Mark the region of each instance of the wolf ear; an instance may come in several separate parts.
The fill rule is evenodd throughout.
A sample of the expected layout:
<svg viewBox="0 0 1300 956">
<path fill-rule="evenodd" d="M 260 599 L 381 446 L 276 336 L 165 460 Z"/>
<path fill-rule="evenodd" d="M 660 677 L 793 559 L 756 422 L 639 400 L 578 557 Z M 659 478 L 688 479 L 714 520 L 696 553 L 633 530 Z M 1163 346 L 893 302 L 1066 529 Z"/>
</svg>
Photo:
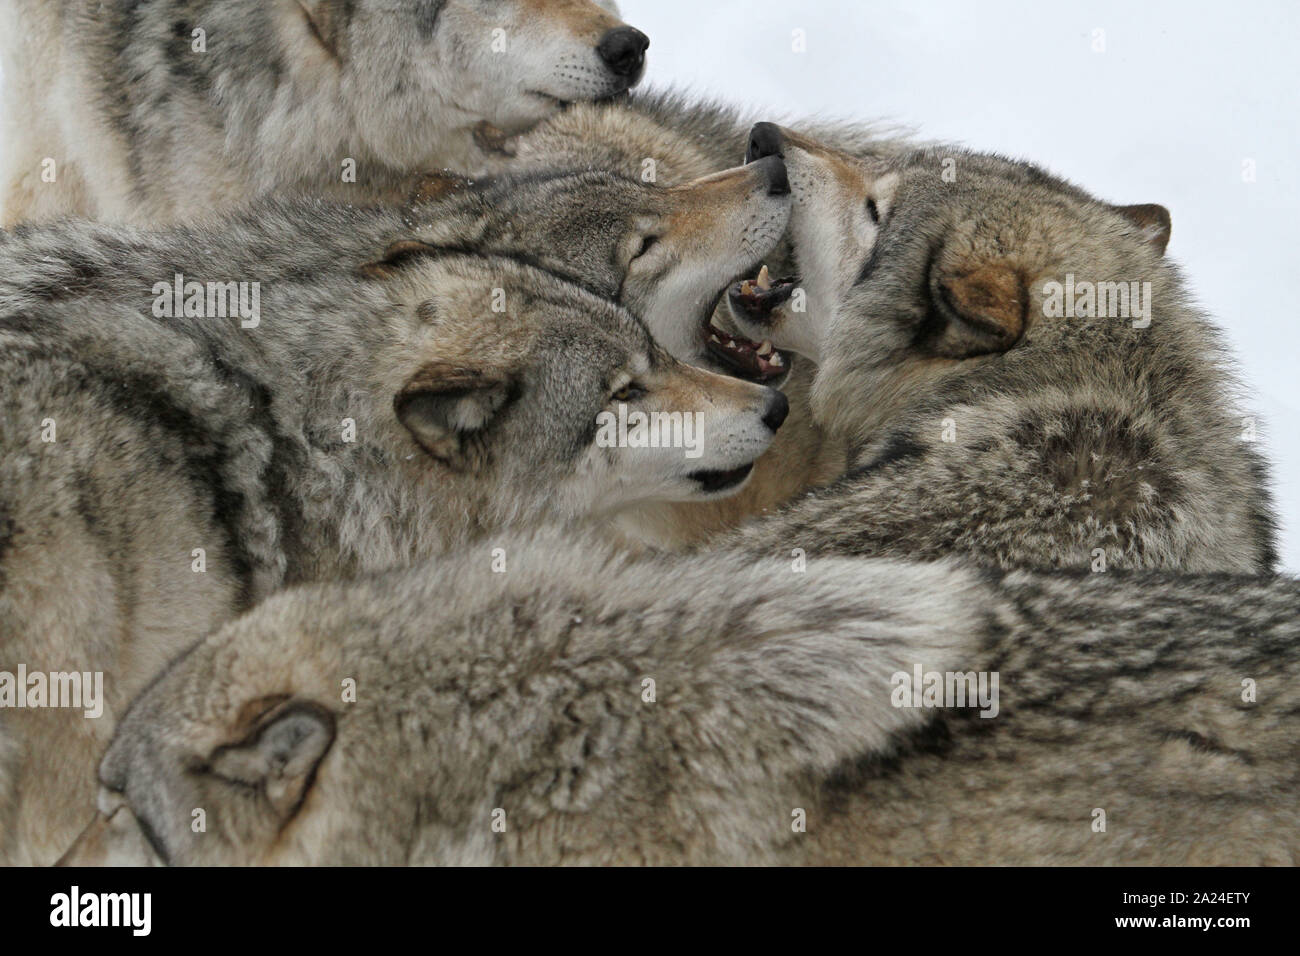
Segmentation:
<svg viewBox="0 0 1300 956">
<path fill-rule="evenodd" d="M 992 263 L 965 273 L 940 277 L 937 282 L 937 311 L 944 320 L 935 337 L 936 352 L 946 357 L 965 358 L 1005 351 L 1015 345 L 1026 331 L 1028 316 L 1028 295 L 1020 274 L 1008 265 Z"/>
<path fill-rule="evenodd" d="M 1171 214 L 1167 208 L 1158 204 L 1140 204 L 1113 207 L 1118 213 L 1142 230 L 1147 242 L 1159 256 L 1163 256 L 1171 237 Z"/>
<path fill-rule="evenodd" d="M 398 419 L 422 448 L 432 457 L 458 470 L 471 470 L 482 463 L 482 434 L 493 418 L 510 399 L 513 385 L 510 379 L 503 374 L 443 363 L 433 362 L 421 367 L 394 398 L 394 409 Z"/>
<path fill-rule="evenodd" d="M 335 719 L 329 711 L 315 703 L 291 700 L 264 715 L 253 730 L 242 742 L 218 748 L 209 759 L 209 768 L 217 775 L 262 789 L 281 820 L 288 820 L 296 812 L 315 777 L 318 766 L 332 745 L 335 735 Z"/>
</svg>

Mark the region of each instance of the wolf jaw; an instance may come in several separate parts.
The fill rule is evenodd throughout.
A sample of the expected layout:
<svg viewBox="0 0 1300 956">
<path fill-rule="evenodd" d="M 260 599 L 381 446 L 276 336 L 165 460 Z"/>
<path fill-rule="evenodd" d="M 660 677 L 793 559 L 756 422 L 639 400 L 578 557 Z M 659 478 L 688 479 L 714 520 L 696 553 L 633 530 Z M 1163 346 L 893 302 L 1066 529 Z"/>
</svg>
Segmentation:
<svg viewBox="0 0 1300 956">
<path fill-rule="evenodd" d="M 787 375 L 793 363 L 793 354 L 777 349 L 767 337 L 758 342 L 726 331 L 717 325 L 713 313 L 706 320 L 707 347 L 710 353 L 731 369 L 748 378 L 764 383 L 770 383 Z M 792 278 L 773 280 L 767 266 L 763 264 L 755 280 L 746 279 L 731 284 L 725 293 L 732 317 L 745 317 L 748 326 L 762 327 L 774 309 L 790 300 L 797 286 L 797 280 Z"/>
</svg>

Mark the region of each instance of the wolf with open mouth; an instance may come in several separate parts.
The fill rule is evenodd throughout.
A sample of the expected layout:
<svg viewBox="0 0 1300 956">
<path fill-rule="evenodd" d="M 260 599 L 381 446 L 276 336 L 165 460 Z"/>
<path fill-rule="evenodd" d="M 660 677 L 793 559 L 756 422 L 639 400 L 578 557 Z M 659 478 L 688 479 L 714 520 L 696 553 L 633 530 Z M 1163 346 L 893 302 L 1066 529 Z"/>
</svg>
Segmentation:
<svg viewBox="0 0 1300 956">
<path fill-rule="evenodd" d="M 1178 270 L 1163 256 L 1170 234 L 1170 214 L 1157 205 L 1112 206 L 1031 165 L 957 149 L 923 149 L 892 158 L 862 159 L 769 123 L 757 125 L 748 158 L 784 157 L 795 200 L 790 229 L 801 280 L 741 282 L 727 296 L 733 320 L 744 336 L 790 349 L 818 364 L 810 399 L 816 423 L 851 448 L 851 469 L 844 479 L 740 535 L 754 548 L 934 557 L 959 552 L 1005 566 L 1137 567 L 1267 574 L 1276 565 L 1275 523 L 1264 462 L 1232 397 L 1238 391 L 1218 330 L 1194 307 Z M 1063 315 L 1058 300 L 1078 280 L 1094 293 Z M 1134 287 L 1145 302 L 1135 313 Z"/>
</svg>

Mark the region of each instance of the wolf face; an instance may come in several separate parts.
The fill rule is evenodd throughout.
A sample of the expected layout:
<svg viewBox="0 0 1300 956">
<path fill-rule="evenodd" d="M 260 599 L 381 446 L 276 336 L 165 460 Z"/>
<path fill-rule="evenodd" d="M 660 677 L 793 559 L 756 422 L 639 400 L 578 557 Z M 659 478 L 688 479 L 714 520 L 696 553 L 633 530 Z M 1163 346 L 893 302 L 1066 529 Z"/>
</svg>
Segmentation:
<svg viewBox="0 0 1300 956">
<path fill-rule="evenodd" d="M 601 99 L 625 92 L 641 79 L 649 39 L 591 0 L 366 0 L 313 0 L 300 3 L 312 34 L 336 58 L 342 74 L 342 90 L 368 144 L 392 166 L 407 167 L 418 163 L 433 151 L 431 141 L 447 129 L 487 123 L 501 132 L 519 131 L 547 117 L 569 102 Z"/>
<path fill-rule="evenodd" d="M 98 818 L 67 857 L 75 864 L 386 864 L 755 862 L 792 837 L 774 823 L 814 794 L 791 783 L 807 771 L 826 773 L 847 758 L 883 747 L 930 716 L 889 704 L 888 674 L 916 659 L 946 669 L 969 659 L 987 595 L 976 577 L 946 566 L 825 560 L 812 578 L 790 575 L 784 562 L 757 563 L 744 554 L 637 560 L 597 539 L 552 531 L 508 540 L 508 573 L 496 573 L 468 552 L 368 579 L 278 594 L 180 659 L 133 705 L 99 767 Z M 645 674 L 664 688 L 654 703 L 641 697 Z M 339 680 L 356 681 L 356 700 L 340 699 Z M 493 817 L 505 812 L 507 829 L 494 833 Z M 204 808 L 204 826 L 196 829 L 194 808 Z M 82 825 L 94 811 L 87 798 Z"/>
<path fill-rule="evenodd" d="M 157 0 L 144 4 L 103 4 L 95 0 L 6 0 L 0 37 L 6 68 L 6 145 L 0 215 L 4 224 L 77 216 L 149 226 L 194 220 L 234 210 L 267 195 L 332 195 L 358 204 L 391 200 L 405 177 L 444 166 L 479 173 L 501 138 L 521 131 L 573 103 L 619 96 L 640 81 L 648 39 L 609 11 L 612 4 L 578 0 Z M 58 182 L 40 187 L 40 156 L 58 163 Z"/>
<path fill-rule="evenodd" d="M 498 272 L 488 262 L 453 258 L 427 259 L 389 279 L 389 292 L 413 321 L 410 334 L 391 344 L 377 360 L 380 379 L 404 383 L 392 400 L 396 417 L 419 447 L 442 466 L 491 491 L 489 507 L 505 523 L 508 514 L 549 513 L 568 518 L 611 512 L 645 500 L 694 500 L 738 489 L 786 416 L 786 399 L 775 390 L 681 364 L 657 345 L 639 322 L 613 305 L 524 267 Z"/>
<path fill-rule="evenodd" d="M 1095 285 L 1114 284 L 1127 301 L 1131 282 L 1158 280 L 1170 230 L 1169 213 L 1159 205 L 1113 207 L 1028 165 L 958 150 L 918 150 L 893 159 L 855 157 L 771 124 L 758 124 L 751 135 L 748 159 L 783 155 L 795 200 L 790 229 L 801 278 L 760 287 L 745 282 L 729 292 L 731 313 L 741 331 L 810 357 L 832 378 L 835 369 L 857 367 L 859 383 L 864 373 L 881 373 L 885 390 L 963 369 L 965 364 L 1021 347 L 1045 321 L 1051 286 L 1073 273 Z"/>
<path fill-rule="evenodd" d="M 471 244 L 476 248 L 515 255 L 575 281 L 626 306 L 646 323 L 656 340 L 679 360 L 696 365 L 712 365 L 705 348 L 708 319 L 726 288 L 737 276 L 751 272 L 782 238 L 790 215 L 790 197 L 783 164 L 776 156 L 667 189 L 608 172 L 566 172 L 505 177 L 474 188 L 452 176 L 429 177 L 420 187 L 419 196 L 427 197 L 467 190 L 460 208 L 433 207 L 424 214 L 417 206 L 406 239 L 393 244 L 371 269 L 382 272 L 451 244 Z"/>
</svg>

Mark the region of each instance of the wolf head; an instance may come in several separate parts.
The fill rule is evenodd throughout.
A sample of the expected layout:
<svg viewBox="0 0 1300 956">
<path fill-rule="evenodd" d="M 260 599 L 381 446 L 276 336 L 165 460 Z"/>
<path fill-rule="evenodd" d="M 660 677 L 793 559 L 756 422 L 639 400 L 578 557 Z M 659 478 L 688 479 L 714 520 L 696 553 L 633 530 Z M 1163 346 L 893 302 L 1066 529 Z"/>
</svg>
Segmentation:
<svg viewBox="0 0 1300 956">
<path fill-rule="evenodd" d="M 621 22 L 606 6 L 588 0 L 297 0 L 298 20 L 285 25 L 299 45 L 319 47 L 323 70 L 337 69 L 341 92 L 361 135 L 377 155 L 394 167 L 413 168 L 438 148 L 436 138 L 448 130 L 486 124 L 505 132 L 521 130 L 572 102 L 606 98 L 627 91 L 642 78 L 647 37 Z"/>
<path fill-rule="evenodd" d="M 724 494 L 739 487 L 785 417 L 786 399 L 775 390 L 683 365 L 657 345 L 640 322 L 614 304 L 548 273 L 507 259 L 453 253 L 424 257 L 380 281 L 395 311 L 396 336 L 388 337 L 371 361 L 376 389 L 394 383 L 391 421 L 402 430 L 389 438 L 401 457 L 422 473 L 432 466 L 437 482 L 475 498 L 479 524 L 510 525 L 518 516 L 570 518 L 607 513 L 648 500 L 691 500 Z"/>
<path fill-rule="evenodd" d="M 703 177 L 679 186 L 664 188 L 611 172 L 594 171 L 533 173 L 499 178 L 474 187 L 445 174 L 428 178 L 419 193 L 424 198 L 460 193 L 456 199 L 414 211 L 407 239 L 392 244 L 367 270 L 379 273 L 392 271 L 428 252 L 459 245 L 518 256 L 621 303 L 644 321 L 658 342 L 679 360 L 696 365 L 709 365 L 705 349 L 707 322 L 727 285 L 752 269 L 782 240 L 792 206 L 783 164 L 775 157 Z"/>
<path fill-rule="evenodd" d="M 744 334 L 761 337 L 811 358 L 821 366 L 823 383 L 839 379 L 856 388 L 854 404 L 876 404 L 884 413 L 934 381 L 968 372 L 1001 355 L 1051 345 L 1070 320 L 1053 314 L 1057 290 L 1077 281 L 1090 283 L 1100 296 L 1093 315 L 1078 318 L 1111 338 L 1133 337 L 1153 294 L 1158 298 L 1171 289 L 1171 269 L 1161 260 L 1170 236 L 1170 213 L 1159 205 L 1113 206 L 1032 166 L 996 156 L 942 148 L 918 150 L 895 157 L 854 157 L 772 124 L 758 124 L 751 135 L 748 159 L 783 155 L 795 200 L 790 230 L 801 278 L 771 283 L 742 283 L 728 293 L 732 316 Z M 1100 314 L 1113 305 L 1120 314 Z"/>
<path fill-rule="evenodd" d="M 600 539 L 551 530 L 509 540 L 509 566 L 498 573 L 471 554 L 454 554 L 355 582 L 283 591 L 180 657 L 131 706 L 99 766 L 99 815 L 64 861 L 73 864 L 438 864 L 600 862 L 682 863 L 765 859 L 765 845 L 789 843 L 778 821 L 810 793 L 807 772 L 825 774 L 866 753 L 895 749 L 895 738 L 929 721 L 931 715 L 890 703 L 890 675 L 919 661 L 945 670 L 971 663 L 992 596 L 980 579 L 950 566 L 825 559 L 813 576 L 790 575 L 784 562 L 757 562 L 742 552 L 639 561 Z M 642 698 L 648 674 L 662 690 L 653 704 Z"/>
</svg>

